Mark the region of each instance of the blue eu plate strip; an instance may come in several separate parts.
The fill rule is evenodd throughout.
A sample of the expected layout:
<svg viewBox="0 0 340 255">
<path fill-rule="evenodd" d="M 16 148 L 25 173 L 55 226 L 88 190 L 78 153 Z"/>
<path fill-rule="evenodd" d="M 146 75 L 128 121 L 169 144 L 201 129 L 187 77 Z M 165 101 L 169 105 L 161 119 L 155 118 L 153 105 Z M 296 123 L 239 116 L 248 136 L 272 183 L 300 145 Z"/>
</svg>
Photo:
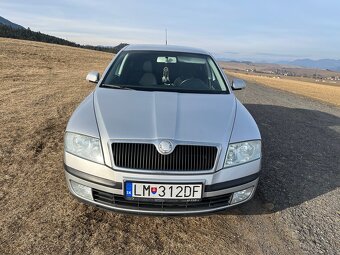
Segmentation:
<svg viewBox="0 0 340 255">
<path fill-rule="evenodd" d="M 126 197 L 132 197 L 132 182 L 126 182 L 125 185 L 125 193 Z"/>
</svg>

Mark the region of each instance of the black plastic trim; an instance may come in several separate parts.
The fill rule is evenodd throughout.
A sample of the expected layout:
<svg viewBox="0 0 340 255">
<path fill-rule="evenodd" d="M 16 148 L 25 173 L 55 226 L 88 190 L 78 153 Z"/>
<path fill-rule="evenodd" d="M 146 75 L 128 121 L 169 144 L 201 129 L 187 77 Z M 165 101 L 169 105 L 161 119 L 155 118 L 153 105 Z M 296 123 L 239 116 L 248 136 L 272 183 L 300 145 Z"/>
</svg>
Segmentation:
<svg viewBox="0 0 340 255">
<path fill-rule="evenodd" d="M 259 172 L 248 176 L 237 179 L 215 184 L 205 186 L 205 192 L 209 192 L 221 190 L 230 188 L 248 183 L 257 179 L 258 178 L 260 173 Z"/>
<path fill-rule="evenodd" d="M 83 172 L 75 169 L 68 166 L 64 163 L 64 167 L 65 171 L 72 175 L 73 175 L 86 181 L 88 181 L 101 185 L 108 187 L 122 190 L 123 184 L 120 182 L 116 182 L 106 179 L 89 174 Z M 204 192 L 208 192 L 217 191 L 225 189 L 231 188 L 245 184 L 255 180 L 259 177 L 260 173 L 260 172 L 244 177 L 233 180 L 228 181 L 214 184 L 210 185 L 205 185 Z"/>
<path fill-rule="evenodd" d="M 122 188 L 122 183 L 120 182 L 116 182 L 106 179 L 89 174 L 83 172 L 75 169 L 68 166 L 64 163 L 64 168 L 66 172 L 77 177 L 86 181 L 88 181 L 101 185 L 112 188 L 119 189 L 121 190 Z"/>
</svg>

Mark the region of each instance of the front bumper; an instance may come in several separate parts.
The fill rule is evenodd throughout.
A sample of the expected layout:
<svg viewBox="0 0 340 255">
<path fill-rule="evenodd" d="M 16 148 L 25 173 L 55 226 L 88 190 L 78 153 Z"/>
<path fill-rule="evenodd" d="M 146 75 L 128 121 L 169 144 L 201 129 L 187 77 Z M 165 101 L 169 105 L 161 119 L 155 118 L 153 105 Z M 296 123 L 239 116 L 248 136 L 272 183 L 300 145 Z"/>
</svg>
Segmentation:
<svg viewBox="0 0 340 255">
<path fill-rule="evenodd" d="M 67 183 L 71 193 L 78 198 L 86 202 L 96 206 L 118 211 L 141 214 L 163 214 L 167 215 L 184 214 L 193 214 L 208 213 L 221 210 L 246 202 L 252 198 L 256 189 L 258 182 L 261 161 L 257 160 L 249 163 L 207 174 L 175 175 L 166 175 L 124 172 L 115 170 L 104 165 L 97 164 L 77 157 L 65 152 L 65 161 L 64 166 Z M 204 186 L 203 199 L 199 202 L 183 202 L 179 203 L 155 202 L 148 202 L 128 201 L 124 199 L 124 190 L 123 184 L 125 180 L 134 181 L 142 181 L 162 183 L 194 183 L 201 182 Z M 231 204 L 232 193 L 252 187 L 254 192 L 246 199 L 239 203 Z M 78 195 L 73 189 L 71 185 L 71 181 L 78 183 L 91 188 L 92 198 L 85 198 Z"/>
</svg>

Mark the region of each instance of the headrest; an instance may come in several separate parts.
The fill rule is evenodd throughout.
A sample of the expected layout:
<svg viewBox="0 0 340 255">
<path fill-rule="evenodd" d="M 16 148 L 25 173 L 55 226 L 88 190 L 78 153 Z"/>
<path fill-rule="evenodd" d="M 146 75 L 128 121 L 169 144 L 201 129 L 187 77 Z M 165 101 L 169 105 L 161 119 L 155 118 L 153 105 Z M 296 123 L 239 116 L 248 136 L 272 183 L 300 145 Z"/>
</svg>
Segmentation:
<svg viewBox="0 0 340 255">
<path fill-rule="evenodd" d="M 151 73 L 152 71 L 152 65 L 151 61 L 145 61 L 143 65 L 143 71 L 147 73 Z"/>
</svg>

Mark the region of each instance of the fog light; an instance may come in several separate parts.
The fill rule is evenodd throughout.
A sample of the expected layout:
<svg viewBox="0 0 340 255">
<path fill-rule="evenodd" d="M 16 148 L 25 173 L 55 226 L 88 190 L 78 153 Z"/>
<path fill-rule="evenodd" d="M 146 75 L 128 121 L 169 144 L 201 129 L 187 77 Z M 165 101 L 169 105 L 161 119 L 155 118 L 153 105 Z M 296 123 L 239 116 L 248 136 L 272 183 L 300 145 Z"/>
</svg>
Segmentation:
<svg viewBox="0 0 340 255">
<path fill-rule="evenodd" d="M 71 180 L 70 182 L 71 184 L 72 189 L 75 193 L 81 197 L 85 198 L 86 199 L 93 200 L 92 196 L 92 192 L 91 188 L 84 185 L 78 183 Z"/>
<path fill-rule="evenodd" d="M 233 193 L 231 204 L 233 204 L 241 202 L 249 198 L 251 195 L 253 191 L 254 187 L 252 187 Z"/>
</svg>

